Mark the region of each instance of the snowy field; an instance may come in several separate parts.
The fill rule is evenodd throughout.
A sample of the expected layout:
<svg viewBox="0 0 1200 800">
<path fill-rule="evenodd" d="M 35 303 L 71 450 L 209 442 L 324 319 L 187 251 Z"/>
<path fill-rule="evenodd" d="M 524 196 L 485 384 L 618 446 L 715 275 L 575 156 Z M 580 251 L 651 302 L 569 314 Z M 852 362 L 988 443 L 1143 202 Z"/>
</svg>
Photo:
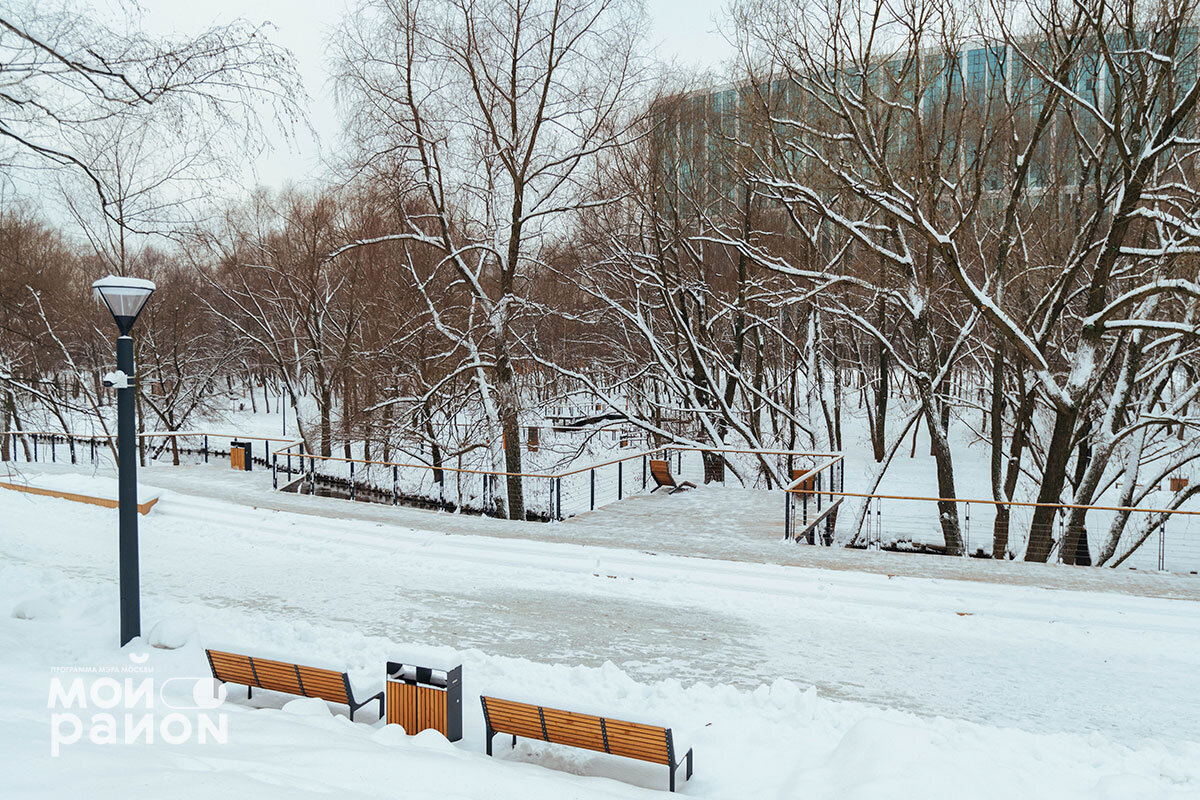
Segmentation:
<svg viewBox="0 0 1200 800">
<path fill-rule="evenodd" d="M 162 501 L 142 522 L 143 629 L 151 642 L 180 648 L 130 647 L 156 681 L 207 674 L 203 648 L 217 643 L 346 666 L 358 684 L 381 686 L 384 662 L 414 647 L 452 647 L 465 663 L 464 740 L 453 745 L 431 733 L 408 739 L 376 722 L 368 710 L 352 725 L 341 707 L 262 692 L 249 703 L 237 688 L 219 710 L 229 718 L 227 743 L 69 744 L 51 757 L 50 680 L 133 663 L 116 648 L 115 511 L 9 492 L 0 498 L 0 796 L 294 796 L 304 795 L 551 798 L 634 797 L 666 789 L 666 768 L 525 741 L 512 754 L 498 736 L 496 760 L 484 757 L 479 693 L 536 698 L 553 707 L 608 709 L 609 715 L 671 726 L 681 746 L 696 748 L 696 774 L 683 795 L 727 798 L 1200 797 L 1200 624 L 1194 578 L 1013 565 L 1040 571 L 1040 585 L 937 579 L 785 563 L 798 550 L 765 527 L 753 558 L 729 559 L 718 544 L 733 530 L 716 515 L 697 559 L 654 544 L 648 532 L 629 533 L 631 516 L 599 514 L 556 525 L 517 523 L 270 493 L 269 479 L 212 468 L 146 469 L 142 493 L 161 492 Z M 949 559 L 871 553 L 897 564 L 938 564 Z M 1083 572 L 1091 590 L 1052 588 Z M 645 503 L 705 499 L 705 490 Z M 61 464 L 52 478 L 61 488 L 72 484 Z M 254 506 L 281 501 L 294 505 L 286 511 Z"/>
</svg>

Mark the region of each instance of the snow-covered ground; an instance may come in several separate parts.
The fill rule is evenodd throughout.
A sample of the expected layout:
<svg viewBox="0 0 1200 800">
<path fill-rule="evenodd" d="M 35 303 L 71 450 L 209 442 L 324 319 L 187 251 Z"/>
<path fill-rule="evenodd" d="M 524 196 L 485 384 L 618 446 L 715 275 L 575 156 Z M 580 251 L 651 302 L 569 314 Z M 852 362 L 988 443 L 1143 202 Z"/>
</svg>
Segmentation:
<svg viewBox="0 0 1200 800">
<path fill-rule="evenodd" d="M 72 744 L 51 758 L 50 681 L 132 663 L 116 646 L 115 512 L 48 498 L 0 494 L 0 796 L 213 796 L 293 797 L 306 792 L 355 796 L 482 797 L 630 797 L 665 788 L 665 768 L 524 741 L 512 755 L 497 737 L 497 760 L 484 757 L 478 694 L 534 696 L 559 707 L 607 708 L 612 716 L 666 724 L 696 753 L 696 776 L 682 792 L 705 797 L 1200 797 L 1200 622 L 1189 576 L 1146 576 L 1087 570 L 1095 592 L 795 566 L 771 555 L 798 552 L 765 529 L 755 558 L 728 559 L 716 547 L 726 527 L 715 514 L 708 558 L 697 558 L 629 536 L 630 517 L 603 513 L 556 525 L 525 524 L 274 494 L 263 476 L 213 468 L 146 469 L 142 481 L 163 499 L 141 523 L 143 629 L 154 642 L 185 645 L 175 651 L 132 645 L 156 681 L 207 674 L 202 647 L 216 642 L 347 666 L 357 682 L 381 684 L 384 662 L 414 646 L 455 648 L 465 664 L 465 739 L 453 745 L 430 733 L 409 739 L 374 722 L 370 712 L 351 725 L 343 708 L 266 693 L 248 703 L 237 688 L 219 711 L 228 715 L 228 743 Z M 1049 584 L 1078 570 L 1034 566 Z M 962 561 L 871 553 L 909 564 Z M 701 502 L 705 490 L 645 502 Z M 1152 584 L 1171 597 L 1141 597 L 1134 592 Z M 291 511 L 254 507 L 284 499 Z"/>
<path fill-rule="evenodd" d="M 540 451 L 523 455 L 527 472 L 572 473 L 557 483 L 544 478 L 525 478 L 527 506 L 533 512 L 547 515 L 558 509 L 567 517 L 643 492 L 643 467 L 640 457 L 624 463 L 622 472 L 612 461 L 644 450 L 642 442 L 632 441 L 621 449 L 619 435 L 607 430 L 597 434 L 543 432 Z M 957 496 L 980 501 L 959 504 L 960 523 L 969 551 L 991 552 L 995 508 L 991 504 L 989 447 L 958 415 L 950 428 Z M 263 412 L 260 389 L 258 411 L 252 412 L 248 398 L 225 399 L 210 415 L 195 420 L 189 428 L 229 434 L 212 438 L 212 447 L 227 449 L 230 436 L 269 438 L 252 442 L 254 456 L 260 458 L 296 440 L 295 410 L 289 409 L 285 427 L 278 396 L 271 398 L 271 413 Z M 1161 557 L 1166 571 L 1200 573 L 1200 514 L 1172 516 L 1163 530 L 1149 538 L 1120 566 L 1155 571 Z M 876 530 L 884 543 L 909 541 L 937 545 L 943 543 L 935 502 L 886 499 L 873 505 L 868 531 Z M 937 495 L 936 472 L 926 429 L 920 426 L 915 441 L 908 439 L 894 458 L 875 491 L 882 495 L 929 498 Z M 844 489 L 852 493 L 869 491 L 876 468 L 862 411 L 847 407 L 844 422 Z M 464 501 L 468 508 L 479 508 L 484 493 L 481 476 L 464 473 L 460 487 L 451 478 L 443 488 L 435 486 L 432 471 L 420 468 L 400 469 L 399 490 L 434 500 Z M 1021 554 L 1032 515 L 1031 508 L 1013 507 L 1009 535 L 1009 550 Z M 1114 513 L 1093 509 L 1087 519 L 1090 549 L 1097 558 Z M 392 469 L 357 465 L 355 484 L 392 491 Z M 678 479 L 703 483 L 702 461 L 697 453 L 685 452 L 681 464 L 672 463 Z M 840 536 L 853 537 L 859 498 L 848 497 L 838 521 Z M 349 466 L 339 459 L 345 448 L 334 448 L 335 460 L 320 463 L 318 471 L 344 481 L 350 477 Z M 1122 554 L 1133 545 L 1145 514 L 1132 514 L 1116 552 Z M 1168 506 L 1171 494 L 1164 482 L 1139 502 L 1139 507 L 1154 508 Z M 1014 500 L 1035 500 L 1038 486 L 1028 475 L 1019 481 Z M 783 525 L 783 500 L 761 498 L 753 504 L 773 505 L 771 524 Z M 487 469 L 485 450 L 477 450 L 461 465 L 466 469 Z M 1117 487 L 1110 484 L 1093 502 L 1101 506 L 1119 503 Z M 393 460 L 422 462 L 421 453 L 391 452 Z M 1199 495 L 1183 504 L 1184 511 L 1200 512 Z M 58 462 L 70 460 L 64 446 L 59 445 Z M 351 445 L 352 455 L 362 457 L 362 443 Z M 57 422 L 45 418 L 44 428 L 55 429 Z M 590 474 L 586 467 L 596 464 L 606 465 Z M 311 421 L 314 411 L 305 405 L 304 414 Z M 78 433 L 88 433 L 89 425 L 80 423 Z M 164 450 L 161 463 L 170 462 L 169 451 Z M 1186 468 L 1176 476 L 1192 479 Z M 1061 518 L 1054 535 L 1062 535 Z M 190 443 L 199 448 L 202 437 Z M 299 469 L 298 458 L 290 464 Z"/>
</svg>

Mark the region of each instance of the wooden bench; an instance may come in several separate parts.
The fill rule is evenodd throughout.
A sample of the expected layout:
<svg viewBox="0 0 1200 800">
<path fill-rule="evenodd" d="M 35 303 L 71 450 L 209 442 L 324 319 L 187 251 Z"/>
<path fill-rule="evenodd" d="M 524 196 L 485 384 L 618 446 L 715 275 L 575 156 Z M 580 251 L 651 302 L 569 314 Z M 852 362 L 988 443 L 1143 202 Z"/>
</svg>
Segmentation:
<svg viewBox="0 0 1200 800">
<path fill-rule="evenodd" d="M 696 488 L 695 483 L 685 481 L 678 484 L 670 472 L 669 463 L 665 460 L 652 460 L 649 463 L 651 475 L 657 484 L 651 493 L 661 488 L 667 487 L 672 488 L 671 495 L 687 488 Z"/>
<path fill-rule="evenodd" d="M 223 683 L 233 683 L 247 686 L 247 697 L 250 698 L 255 687 L 272 691 L 307 697 L 315 697 L 331 702 L 348 705 L 350 709 L 350 719 L 353 720 L 355 711 L 378 699 L 380 719 L 384 716 L 384 691 L 360 702 L 356 702 L 348 675 L 342 672 L 215 650 L 206 650 L 213 677 Z"/>
<path fill-rule="evenodd" d="M 682 759 L 676 760 L 671 728 L 636 723 L 485 696 L 480 696 L 486 727 L 486 753 L 492 756 L 492 738 L 497 733 L 510 734 L 514 747 L 518 736 L 611 754 L 668 766 L 670 771 L 669 789 L 675 792 L 675 774 L 678 767 L 686 761 L 686 779 L 690 779 L 693 769 L 693 753 L 690 748 Z"/>
</svg>

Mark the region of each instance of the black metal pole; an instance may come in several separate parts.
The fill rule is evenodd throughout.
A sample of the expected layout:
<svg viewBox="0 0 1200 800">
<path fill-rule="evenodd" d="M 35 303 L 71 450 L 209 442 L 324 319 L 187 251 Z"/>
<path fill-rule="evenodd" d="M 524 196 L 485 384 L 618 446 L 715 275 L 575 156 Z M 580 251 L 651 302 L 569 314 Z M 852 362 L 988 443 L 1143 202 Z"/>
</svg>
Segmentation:
<svg viewBox="0 0 1200 800">
<path fill-rule="evenodd" d="M 134 389 L 132 383 L 134 372 L 133 339 L 122 335 L 117 341 L 117 368 L 129 377 L 131 384 L 126 388 L 117 390 L 118 420 L 119 520 L 120 641 L 122 646 L 140 635 L 140 597 L 138 552 L 137 492 Z"/>
</svg>

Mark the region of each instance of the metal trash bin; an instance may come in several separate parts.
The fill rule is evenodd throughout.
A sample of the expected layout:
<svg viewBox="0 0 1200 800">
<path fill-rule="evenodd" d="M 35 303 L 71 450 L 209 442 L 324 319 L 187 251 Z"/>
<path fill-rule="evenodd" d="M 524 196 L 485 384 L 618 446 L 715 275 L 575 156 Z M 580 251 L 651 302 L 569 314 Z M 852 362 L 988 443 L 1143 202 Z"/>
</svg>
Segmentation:
<svg viewBox="0 0 1200 800">
<path fill-rule="evenodd" d="M 441 670 L 397 662 L 388 662 L 385 686 L 386 724 L 400 724 L 409 736 L 427 729 L 437 730 L 452 742 L 462 740 L 462 664 L 447 670 Z"/>
<path fill-rule="evenodd" d="M 237 470 L 251 471 L 253 464 L 251 445 L 249 442 L 240 442 L 235 440 L 231 442 L 231 452 L 230 456 L 231 464 L 231 468 Z"/>
</svg>

